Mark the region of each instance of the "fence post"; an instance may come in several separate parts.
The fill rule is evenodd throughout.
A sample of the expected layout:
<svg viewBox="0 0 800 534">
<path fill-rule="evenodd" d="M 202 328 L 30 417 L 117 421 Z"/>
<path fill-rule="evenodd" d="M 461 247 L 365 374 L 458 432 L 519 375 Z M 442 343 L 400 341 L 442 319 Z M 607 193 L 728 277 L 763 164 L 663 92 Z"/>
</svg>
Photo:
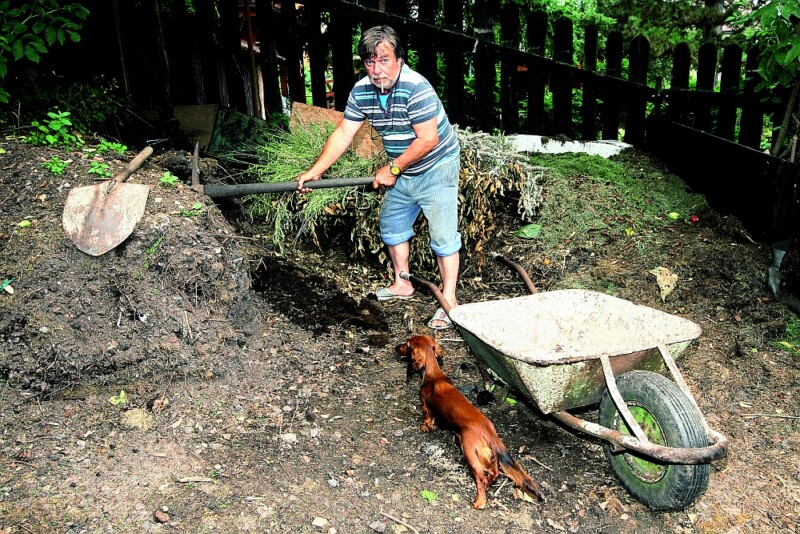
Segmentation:
<svg viewBox="0 0 800 534">
<path fill-rule="evenodd" d="M 485 132 L 491 133 L 494 126 L 494 90 L 497 85 L 497 75 L 495 62 L 481 42 L 494 42 L 494 15 L 500 0 L 475 0 L 473 6 L 473 17 L 474 23 L 473 34 L 476 39 L 473 58 L 475 89 L 476 128 Z"/>
<path fill-rule="evenodd" d="M 436 91 L 438 83 L 437 62 L 437 54 L 436 47 L 431 46 L 430 40 L 426 43 L 420 42 L 415 44 L 418 56 L 417 71 L 427 79 Z M 434 25 L 438 8 L 438 4 L 437 0 L 419 0 L 418 12 L 420 22 Z"/>
<path fill-rule="evenodd" d="M 696 86 L 696 91 L 705 91 L 712 92 L 714 87 L 716 72 L 717 54 L 717 50 L 715 45 L 711 43 L 705 43 L 699 48 L 698 55 L 698 68 Z M 695 104 L 694 128 L 699 130 L 707 132 L 711 131 L 711 106 L 705 103 L 709 100 L 699 99 L 699 105 Z M 698 102 L 697 98 L 694 102 Z"/>
<path fill-rule="evenodd" d="M 501 59 L 501 75 L 500 88 L 501 110 L 501 129 L 506 133 L 516 133 L 518 129 L 518 118 L 519 112 L 517 98 L 517 65 Z M 501 44 L 508 47 L 517 48 L 519 44 L 520 26 L 520 13 L 519 6 L 514 3 L 508 3 L 503 6 L 501 13 Z"/>
<path fill-rule="evenodd" d="M 306 1 L 305 5 L 307 22 L 309 67 L 311 78 L 312 105 L 319 107 L 327 107 L 326 86 L 327 48 L 321 31 L 322 14 L 319 0 Z"/>
<path fill-rule="evenodd" d="M 262 72 L 264 84 L 265 111 L 269 114 L 282 112 L 282 102 L 281 97 L 279 69 L 274 37 L 276 34 L 275 25 L 275 19 L 271 9 L 260 18 L 261 29 L 268 38 L 262 40 L 262 54 L 264 58 L 262 62 Z"/>
<path fill-rule="evenodd" d="M 670 84 L 671 89 L 676 90 L 669 93 L 669 97 L 667 113 L 669 119 L 688 126 L 688 111 L 687 107 L 688 95 L 685 91 L 689 90 L 689 79 L 691 63 L 691 56 L 690 49 L 687 43 L 683 42 L 676 45 L 672 59 L 673 63 Z"/>
<path fill-rule="evenodd" d="M 617 140 L 619 136 L 620 112 L 621 96 L 618 91 L 606 89 L 603 96 L 603 139 L 612 140 Z M 612 30 L 607 39 L 605 59 L 606 65 L 605 74 L 612 77 L 621 78 L 622 71 L 623 37 L 621 32 Z"/>
<path fill-rule="evenodd" d="M 586 140 L 596 140 L 597 136 L 597 94 L 593 83 L 582 84 L 582 138 Z M 594 24 L 590 24 L 585 28 L 584 43 L 584 49 L 583 68 L 588 71 L 595 72 L 597 67 L 598 27 Z"/>
<path fill-rule="evenodd" d="M 465 126 L 465 66 L 464 55 L 460 52 L 455 52 L 446 50 L 444 54 L 446 73 L 446 110 L 451 123 Z M 443 0 L 444 22 L 446 28 L 463 34 L 463 21 L 464 13 L 462 0 Z"/>
<path fill-rule="evenodd" d="M 720 81 L 720 92 L 729 94 L 738 92 L 741 79 L 742 59 L 742 49 L 738 45 L 732 44 L 724 47 L 723 54 Z M 716 131 L 718 136 L 731 141 L 735 141 L 736 108 L 735 104 L 723 101 L 719 108 Z"/>
<path fill-rule="evenodd" d="M 302 52 L 297 33 L 298 26 L 297 21 L 296 7 L 294 2 L 282 2 L 281 7 L 282 23 L 287 30 L 286 62 L 290 99 L 293 101 L 305 103 L 306 98 L 303 71 L 303 63 Z"/>
<path fill-rule="evenodd" d="M 638 90 L 633 94 L 629 95 L 628 99 L 625 141 L 637 146 L 644 142 L 644 138 L 647 96 Z M 650 48 L 649 41 L 643 36 L 638 36 L 632 39 L 629 62 L 629 80 L 646 86 L 649 62 L 649 52 Z"/>
<path fill-rule="evenodd" d="M 341 4 L 336 3 L 331 12 L 331 23 L 330 28 L 332 56 L 334 101 L 336 110 L 343 111 L 346 106 L 349 93 L 354 84 L 353 45 L 353 20 Z"/>
<path fill-rule="evenodd" d="M 757 45 L 748 50 L 745 69 L 744 90 L 745 103 L 742 110 L 741 117 L 740 130 L 738 140 L 739 144 L 756 149 L 760 148 L 761 139 L 764 121 L 764 114 L 759 105 L 757 97 L 755 93 L 755 88 L 759 79 L 758 71 L 760 49 Z"/>
<path fill-rule="evenodd" d="M 553 117 L 555 133 L 563 134 L 572 137 L 572 90 L 570 77 L 565 74 L 551 75 L 551 90 L 553 94 Z M 574 61 L 573 27 L 571 19 L 561 17 L 554 22 L 554 60 L 571 65 Z"/>
<path fill-rule="evenodd" d="M 527 66 L 528 111 L 527 124 L 529 133 L 540 135 L 545 132 L 544 123 L 544 93 L 547 79 L 545 75 L 535 71 L 531 66 Z M 548 22 L 547 14 L 543 11 L 537 9 L 528 13 L 526 30 L 527 52 L 544 57 Z"/>
</svg>

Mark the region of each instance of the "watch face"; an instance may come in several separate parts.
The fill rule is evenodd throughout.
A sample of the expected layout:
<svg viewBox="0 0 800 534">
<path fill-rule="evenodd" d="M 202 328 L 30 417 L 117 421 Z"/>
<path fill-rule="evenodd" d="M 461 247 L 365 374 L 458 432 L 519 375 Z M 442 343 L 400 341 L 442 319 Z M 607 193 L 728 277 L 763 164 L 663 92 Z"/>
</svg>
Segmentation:
<svg viewBox="0 0 800 534">
<path fill-rule="evenodd" d="M 390 172 L 395 176 L 400 176 L 402 172 L 400 168 L 397 166 L 391 166 L 390 168 Z"/>
</svg>

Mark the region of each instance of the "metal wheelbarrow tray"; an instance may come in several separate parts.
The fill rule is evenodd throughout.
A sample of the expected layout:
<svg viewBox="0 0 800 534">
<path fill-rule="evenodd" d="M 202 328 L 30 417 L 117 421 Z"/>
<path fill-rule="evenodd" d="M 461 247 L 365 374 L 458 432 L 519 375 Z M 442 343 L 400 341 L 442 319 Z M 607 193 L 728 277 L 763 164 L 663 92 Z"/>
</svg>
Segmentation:
<svg viewBox="0 0 800 534">
<path fill-rule="evenodd" d="M 606 457 L 625 487 L 640 501 L 654 509 L 682 509 L 696 500 L 707 488 L 710 462 L 726 456 L 728 441 L 722 434 L 710 429 L 674 361 L 701 333 L 700 326 L 689 320 L 598 292 L 577 289 L 537 292 L 525 271 L 518 265 L 498 255 L 492 257 L 518 270 L 532 294 L 510 299 L 463 304 L 450 310 L 437 287 L 430 282 L 405 273 L 401 276 L 428 287 L 445 309 L 473 354 L 504 382 L 539 408 L 571 428 L 603 440 Z M 567 410 L 595 405 L 599 402 L 599 424 L 573 416 Z"/>
</svg>

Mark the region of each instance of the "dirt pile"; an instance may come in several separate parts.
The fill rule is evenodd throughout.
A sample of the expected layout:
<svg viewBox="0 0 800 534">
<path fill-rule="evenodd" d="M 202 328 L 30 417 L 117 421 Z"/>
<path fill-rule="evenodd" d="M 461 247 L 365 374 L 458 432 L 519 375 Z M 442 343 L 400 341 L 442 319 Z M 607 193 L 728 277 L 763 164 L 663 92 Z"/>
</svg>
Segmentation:
<svg viewBox="0 0 800 534">
<path fill-rule="evenodd" d="M 162 187 L 158 180 L 163 173 L 157 155 L 129 180 L 150 185 L 148 208 L 132 236 L 112 251 L 96 258 L 80 252 L 64 234 L 59 215 L 69 189 L 86 184 L 90 160 L 82 153 L 66 154 L 72 160 L 65 175 L 56 178 L 40 164 L 62 153 L 10 147 L 2 159 L 5 244 L 1 270 L 5 279 L 13 279 L 14 296 L 4 299 L 0 333 L 4 347 L 1 365 L 13 386 L 48 395 L 88 383 L 126 383 L 176 370 L 182 374 L 201 373 L 232 357 L 261 321 L 257 294 L 253 293 L 244 253 L 232 227 L 209 201 L 186 187 Z M 121 170 L 124 161 L 105 159 L 112 169 Z"/>
<path fill-rule="evenodd" d="M 613 290 L 617 296 L 696 321 L 704 332 L 678 363 L 710 424 L 731 439 L 731 454 L 713 465 L 709 490 L 692 506 L 680 512 L 654 513 L 629 497 L 610 470 L 599 442 L 572 434 L 497 383 L 493 402 L 482 407 L 502 438 L 541 487 L 548 501 L 538 506 L 515 500 L 509 485 L 498 482 L 488 493 L 487 510 L 470 510 L 474 488 L 459 451 L 446 431 L 422 434 L 417 383 L 405 384 L 405 366 L 396 360 L 392 347 L 414 333 L 432 333 L 424 325 L 437 305 L 421 288 L 411 302 L 379 303 L 359 296 L 385 283 L 381 267 L 353 262 L 341 251 L 294 250 L 284 258 L 273 255 L 246 219 L 183 186 L 165 188 L 159 179 L 167 169 L 187 180 L 191 155 L 175 150 L 154 155 L 130 180 L 151 185 L 146 212 L 130 239 L 104 256 L 90 257 L 77 250 L 61 230 L 61 212 L 69 189 L 92 182 L 90 155 L 0 142 L 0 279 L 11 281 L 0 300 L 0 532 L 162 531 L 317 532 L 765 532 L 797 531 L 800 508 L 800 442 L 798 428 L 800 358 L 777 347 L 790 315 L 772 296 L 766 281 L 770 250 L 749 240 L 737 222 L 710 210 L 700 214 L 700 224 L 672 225 L 648 240 L 569 241 L 544 254 L 532 243 L 514 237 L 516 214 L 501 222 L 490 247 L 522 262 L 542 290 L 571 287 Z M 464 303 L 523 295 L 523 286 L 505 267 L 489 264 L 480 274 L 471 268 L 467 249 L 459 297 Z M 474 403 L 481 377 L 461 337 L 451 330 L 438 337 L 445 350 L 444 370 Z M 666 266 L 679 277 L 675 289 L 662 301 L 652 269 Z M 70 162 L 63 176 L 55 176 L 41 166 L 54 157 Z M 113 172 L 126 162 L 104 156 Z M 214 179 L 215 166 L 207 162 L 205 179 Z M 579 414 L 592 421 L 596 416 L 591 406 Z"/>
</svg>

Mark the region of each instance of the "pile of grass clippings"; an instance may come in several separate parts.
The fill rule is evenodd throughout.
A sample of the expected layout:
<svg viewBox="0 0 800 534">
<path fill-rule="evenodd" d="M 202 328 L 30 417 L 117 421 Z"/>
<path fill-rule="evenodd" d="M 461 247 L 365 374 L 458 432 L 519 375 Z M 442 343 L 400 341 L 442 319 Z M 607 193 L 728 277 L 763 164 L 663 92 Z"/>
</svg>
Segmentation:
<svg viewBox="0 0 800 534">
<path fill-rule="evenodd" d="M 349 228 L 349 254 L 359 258 L 373 257 L 390 268 L 378 229 L 378 216 L 383 193 L 360 188 L 331 188 L 315 190 L 309 194 L 255 195 L 247 200 L 252 217 L 265 228 L 278 252 L 283 253 L 299 239 L 309 239 L 319 248 L 326 248 Z M 542 201 L 541 190 L 537 182 L 538 171 L 504 137 L 466 130 L 456 129 L 461 146 L 460 201 L 460 229 L 465 246 L 471 247 L 477 259 L 475 267 L 480 270 L 483 259 L 483 247 L 496 227 L 496 215 L 501 211 L 515 210 L 522 220 L 532 220 Z M 259 180 L 265 182 L 291 181 L 314 164 L 333 128 L 310 127 L 292 132 L 275 132 L 258 152 L 258 163 L 249 170 Z M 382 165 L 386 164 L 386 158 L 363 159 L 348 150 L 325 175 L 340 178 L 370 176 Z M 419 271 L 429 271 L 435 269 L 435 258 L 430 250 L 430 242 L 424 218 L 420 217 L 411 246 L 412 262 Z"/>
</svg>

